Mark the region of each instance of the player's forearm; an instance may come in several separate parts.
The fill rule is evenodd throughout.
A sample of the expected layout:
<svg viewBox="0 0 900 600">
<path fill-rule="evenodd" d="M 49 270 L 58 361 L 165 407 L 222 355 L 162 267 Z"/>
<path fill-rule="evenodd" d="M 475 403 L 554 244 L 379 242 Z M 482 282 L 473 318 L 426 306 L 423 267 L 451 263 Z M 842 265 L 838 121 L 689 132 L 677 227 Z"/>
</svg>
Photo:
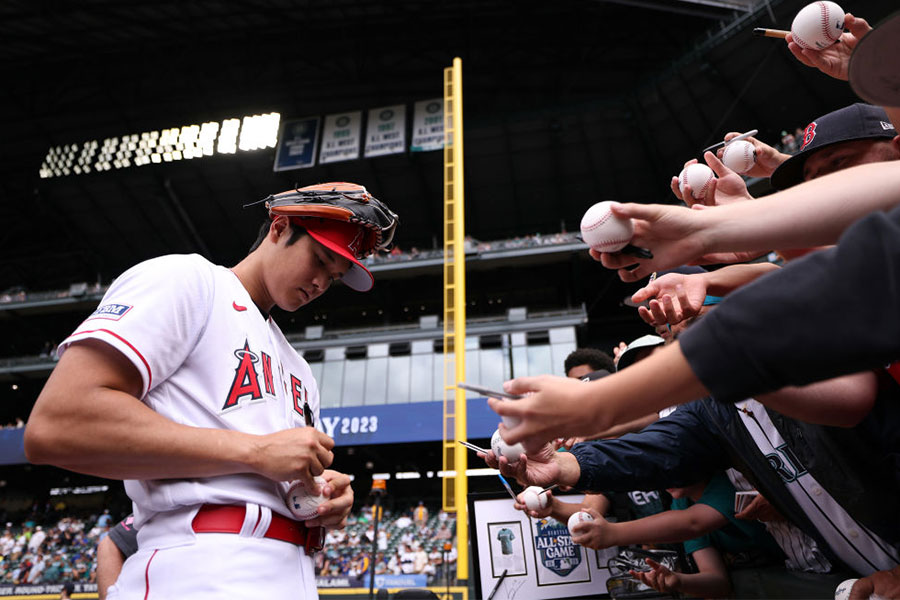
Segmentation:
<svg viewBox="0 0 900 600">
<path fill-rule="evenodd" d="M 800 248 L 833 244 L 847 227 L 866 214 L 878 210 L 888 210 L 900 203 L 900 171 L 892 161 L 862 165 L 823 176 L 753 202 L 742 202 L 703 211 L 699 214 L 707 253 L 716 252 L 769 250 L 775 248 Z"/>
<path fill-rule="evenodd" d="M 723 296 L 769 272 L 780 269 L 777 265 L 770 263 L 753 263 L 727 266 L 701 275 L 706 281 L 708 295 Z"/>
<path fill-rule="evenodd" d="M 25 448 L 30 462 L 37 464 L 51 464 L 74 471 L 115 479 L 140 479 L 202 477 L 251 471 L 255 436 L 227 430 L 205 429 L 180 425 L 158 414 L 130 395 L 110 389 L 98 388 L 79 401 L 77 410 L 67 409 L 73 402 L 66 398 L 49 399 L 35 408 L 25 434 Z"/>
<path fill-rule="evenodd" d="M 772 393 L 759 395 L 757 399 L 768 407 L 786 416 L 814 424 L 841 427 L 852 427 L 858 424 L 871 410 L 877 394 L 877 383 L 874 373 L 867 371 L 823 381 L 800 387 L 787 387 Z"/>
</svg>

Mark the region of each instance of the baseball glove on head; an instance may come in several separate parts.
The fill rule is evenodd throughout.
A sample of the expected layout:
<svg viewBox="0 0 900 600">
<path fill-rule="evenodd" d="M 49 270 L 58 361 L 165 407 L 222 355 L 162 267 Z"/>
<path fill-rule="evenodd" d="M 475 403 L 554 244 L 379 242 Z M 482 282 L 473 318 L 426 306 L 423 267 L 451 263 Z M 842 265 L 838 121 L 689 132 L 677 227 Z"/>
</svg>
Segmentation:
<svg viewBox="0 0 900 600">
<path fill-rule="evenodd" d="M 390 248 L 398 223 L 398 216 L 368 192 L 364 186 L 345 182 L 330 182 L 308 186 L 273 195 L 264 199 L 271 218 L 282 215 L 297 219 L 299 225 L 303 226 L 303 220 L 312 218 L 325 219 L 354 224 L 360 227 L 364 234 L 353 247 L 357 259 L 362 259 L 378 250 Z"/>
</svg>

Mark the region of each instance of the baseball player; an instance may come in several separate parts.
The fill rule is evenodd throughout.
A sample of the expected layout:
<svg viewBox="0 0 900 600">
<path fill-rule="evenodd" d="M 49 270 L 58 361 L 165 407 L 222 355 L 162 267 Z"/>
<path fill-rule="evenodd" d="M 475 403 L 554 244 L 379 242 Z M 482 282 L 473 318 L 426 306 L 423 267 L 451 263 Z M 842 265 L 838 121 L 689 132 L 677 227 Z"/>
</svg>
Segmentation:
<svg viewBox="0 0 900 600">
<path fill-rule="evenodd" d="M 342 527 L 354 501 L 349 477 L 331 469 L 333 440 L 317 429 L 320 393 L 307 363 L 294 351 L 268 313 L 275 306 L 293 312 L 320 296 L 337 280 L 360 292 L 372 288 L 373 276 L 359 261 L 376 250 L 390 246 L 398 217 L 358 184 L 328 183 L 289 191 L 266 198 L 269 216 L 248 256 L 230 270 L 196 255 L 169 255 L 143 262 L 122 274 L 110 287 L 101 304 L 59 347 L 60 360 L 37 401 L 25 433 L 28 460 L 104 477 L 125 479 L 125 489 L 133 501 L 139 550 L 125 561 L 117 582 L 108 589 L 107 598 L 317 598 L 311 551 L 321 547 L 323 528 Z M 287 482 L 302 480 L 314 495 L 320 491 L 326 498 L 315 517 L 304 522 L 294 520 L 284 498 Z"/>
</svg>

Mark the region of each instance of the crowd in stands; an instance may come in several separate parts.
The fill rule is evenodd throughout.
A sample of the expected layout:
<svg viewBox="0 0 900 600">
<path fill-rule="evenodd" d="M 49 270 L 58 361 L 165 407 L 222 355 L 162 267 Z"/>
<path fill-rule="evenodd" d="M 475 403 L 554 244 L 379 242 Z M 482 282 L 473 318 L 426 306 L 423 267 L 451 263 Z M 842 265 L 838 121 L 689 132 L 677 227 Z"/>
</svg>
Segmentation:
<svg viewBox="0 0 900 600">
<path fill-rule="evenodd" d="M 20 417 L 18 416 L 11 420 L 3 426 L 3 429 L 21 429 L 25 427 L 25 421 Z"/>
<path fill-rule="evenodd" d="M 108 512 L 84 518 L 66 516 L 53 523 L 38 524 L 33 518 L 16 525 L 7 521 L 0 539 L 0 584 L 29 584 L 75 582 L 95 582 L 96 548 L 99 539 L 114 525 Z"/>
<path fill-rule="evenodd" d="M 76 582 L 95 582 L 97 544 L 116 523 L 106 509 L 102 514 L 83 517 L 67 516 L 56 519 L 29 518 L 17 525 L 7 521 L 0 537 L 0 584 L 30 584 Z M 430 584 L 443 582 L 447 575 L 455 577 L 456 550 L 455 545 L 455 517 L 440 510 L 430 516 L 426 508 L 417 516 L 412 509 L 400 514 L 386 511 L 379 525 L 375 574 L 425 574 Z M 322 576 L 338 576 L 361 577 L 368 569 L 374 534 L 373 510 L 366 506 L 359 513 L 351 514 L 346 529 L 328 532 L 324 550 L 315 555 L 316 574 Z M 448 551 L 444 549 L 445 541 L 453 545 Z"/>
<path fill-rule="evenodd" d="M 378 528 L 374 571 L 376 575 L 387 574 L 399 575 L 426 574 L 429 585 L 442 583 L 447 576 L 455 578 L 457 552 L 455 546 L 455 517 L 441 510 L 430 516 L 427 509 L 421 506 L 401 514 L 385 511 Z M 315 558 L 316 574 L 320 576 L 348 576 L 352 578 L 361 577 L 368 571 L 375 530 L 372 507 L 365 507 L 360 513 L 350 516 L 346 529 L 327 532 L 325 551 L 317 554 Z M 445 549 L 448 542 L 450 547 Z"/>
</svg>

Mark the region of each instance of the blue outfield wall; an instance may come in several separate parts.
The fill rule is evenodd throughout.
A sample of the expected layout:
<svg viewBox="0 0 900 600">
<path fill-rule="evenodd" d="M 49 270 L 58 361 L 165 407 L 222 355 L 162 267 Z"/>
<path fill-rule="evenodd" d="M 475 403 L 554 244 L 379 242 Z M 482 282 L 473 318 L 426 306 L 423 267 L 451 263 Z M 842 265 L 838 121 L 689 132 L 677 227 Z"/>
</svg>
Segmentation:
<svg viewBox="0 0 900 600">
<path fill-rule="evenodd" d="M 334 439 L 337 446 L 433 441 L 442 440 L 443 402 L 423 402 L 389 405 L 381 405 L 331 409 L 322 409 L 320 414 L 321 428 Z M 469 438 L 490 438 L 500 421 L 499 416 L 489 409 L 486 397 L 467 400 L 467 429 Z M 0 430 L 0 465 L 26 464 L 23 441 L 25 428 Z"/>
<path fill-rule="evenodd" d="M 24 450 L 24 427 L 17 429 L 0 429 L 0 465 L 19 464 L 27 463 Z"/>
<path fill-rule="evenodd" d="M 377 405 L 321 410 L 320 418 L 323 431 L 334 439 L 337 446 L 433 441 L 442 441 L 443 402 L 416 403 Z M 490 438 L 500 422 L 500 417 L 489 409 L 486 398 L 476 398 L 467 400 L 467 438 Z"/>
</svg>

